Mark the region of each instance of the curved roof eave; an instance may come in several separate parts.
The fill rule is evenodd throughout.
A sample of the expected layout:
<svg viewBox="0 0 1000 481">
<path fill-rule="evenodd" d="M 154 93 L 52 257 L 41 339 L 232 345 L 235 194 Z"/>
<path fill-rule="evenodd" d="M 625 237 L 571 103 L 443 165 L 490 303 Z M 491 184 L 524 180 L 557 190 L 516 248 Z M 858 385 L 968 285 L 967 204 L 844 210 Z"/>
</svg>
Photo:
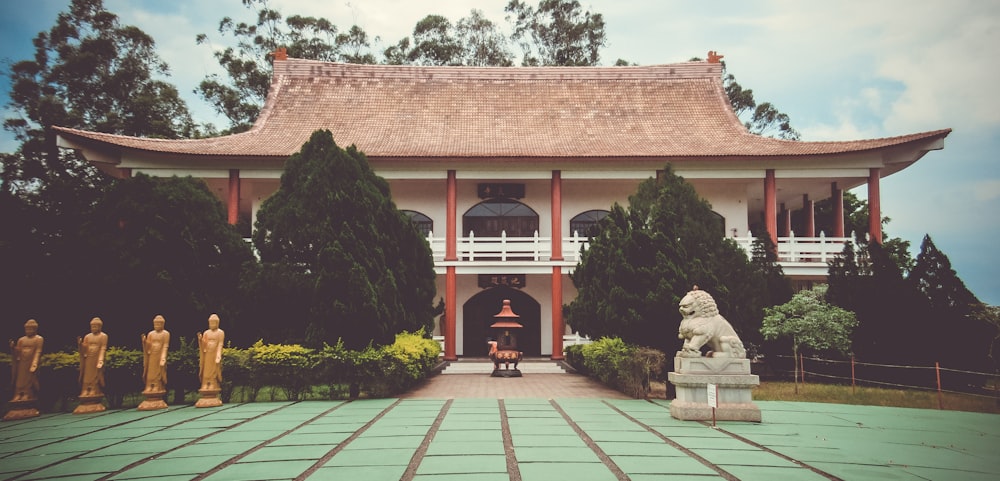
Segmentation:
<svg viewBox="0 0 1000 481">
<path fill-rule="evenodd" d="M 290 59 L 275 61 L 271 87 L 260 116 L 249 131 L 221 137 L 184 140 L 149 139 L 55 127 L 61 137 L 104 154 L 164 155 L 209 161 L 226 158 L 280 159 L 294 154 L 316 129 L 328 129 L 342 146 L 352 144 L 372 159 L 453 161 L 463 159 L 526 160 L 549 159 L 711 159 L 801 157 L 857 153 L 942 140 L 950 129 L 877 139 L 829 142 L 803 142 L 766 138 L 748 133 L 733 113 L 722 85 L 720 64 L 693 62 L 643 67 L 435 67 L 359 65 Z"/>
</svg>

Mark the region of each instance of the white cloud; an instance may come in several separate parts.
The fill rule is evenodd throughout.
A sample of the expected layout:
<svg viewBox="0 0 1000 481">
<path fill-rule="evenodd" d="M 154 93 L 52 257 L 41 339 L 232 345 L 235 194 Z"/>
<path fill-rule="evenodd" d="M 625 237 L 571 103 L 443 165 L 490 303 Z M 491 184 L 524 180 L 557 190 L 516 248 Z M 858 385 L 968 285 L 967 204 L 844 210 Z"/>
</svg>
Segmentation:
<svg viewBox="0 0 1000 481">
<path fill-rule="evenodd" d="M 942 4 L 930 11 L 926 8 L 911 12 L 901 8 L 899 21 L 890 25 L 880 40 L 884 48 L 878 55 L 878 74 L 886 78 L 896 80 L 905 85 L 905 90 L 893 105 L 885 120 L 886 129 L 904 131 L 931 128 L 943 118 L 949 126 L 960 129 L 1000 126 L 1000 100 L 987 85 L 1000 74 L 1000 67 L 996 62 L 996 46 L 1000 44 L 1000 2 L 961 2 Z"/>
<path fill-rule="evenodd" d="M 985 202 L 1000 199 L 1000 179 L 989 179 L 975 182 L 972 187 L 973 195 L 977 201 Z"/>
</svg>

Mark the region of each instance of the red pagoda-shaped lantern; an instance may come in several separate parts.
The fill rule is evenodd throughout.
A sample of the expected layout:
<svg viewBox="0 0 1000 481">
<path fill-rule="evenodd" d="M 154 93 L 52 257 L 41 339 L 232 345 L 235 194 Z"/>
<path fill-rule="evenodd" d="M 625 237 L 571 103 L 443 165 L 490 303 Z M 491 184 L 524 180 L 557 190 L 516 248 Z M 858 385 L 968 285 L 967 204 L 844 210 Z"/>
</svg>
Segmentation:
<svg viewBox="0 0 1000 481">
<path fill-rule="evenodd" d="M 521 373 L 517 368 L 518 363 L 522 360 L 523 353 L 518 350 L 517 343 L 516 331 L 524 326 L 516 321 L 520 316 L 514 313 L 510 306 L 510 300 L 504 300 L 502 310 L 493 317 L 497 319 L 490 327 L 495 333 L 495 339 L 488 342 L 490 346 L 489 356 L 495 365 L 491 377 L 520 377 Z M 500 363 L 504 364 L 504 369 L 500 369 Z M 513 362 L 513 370 L 509 367 Z"/>
</svg>

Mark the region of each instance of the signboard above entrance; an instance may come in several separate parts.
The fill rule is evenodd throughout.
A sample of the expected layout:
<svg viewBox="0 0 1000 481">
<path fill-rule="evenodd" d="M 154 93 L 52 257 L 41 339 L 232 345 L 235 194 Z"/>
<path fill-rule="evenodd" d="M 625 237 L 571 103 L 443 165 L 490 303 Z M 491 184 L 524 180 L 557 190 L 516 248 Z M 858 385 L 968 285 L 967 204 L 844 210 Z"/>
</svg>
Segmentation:
<svg viewBox="0 0 1000 481">
<path fill-rule="evenodd" d="M 502 197 L 507 198 L 520 199 L 525 197 L 525 184 L 511 183 L 479 183 L 477 190 L 480 199 Z"/>
<path fill-rule="evenodd" d="M 478 283 L 479 287 L 484 289 L 493 287 L 504 286 L 518 288 L 525 287 L 526 279 L 526 274 L 480 274 L 478 277 Z"/>
</svg>

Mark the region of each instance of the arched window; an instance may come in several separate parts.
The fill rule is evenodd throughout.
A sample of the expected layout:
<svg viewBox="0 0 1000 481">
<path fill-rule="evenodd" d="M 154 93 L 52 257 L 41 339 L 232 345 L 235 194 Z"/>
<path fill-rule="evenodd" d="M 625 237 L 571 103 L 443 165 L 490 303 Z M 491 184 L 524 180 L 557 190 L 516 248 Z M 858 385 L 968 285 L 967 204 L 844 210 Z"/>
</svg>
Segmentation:
<svg viewBox="0 0 1000 481">
<path fill-rule="evenodd" d="M 570 221 L 570 237 L 577 234 L 588 238 L 596 235 L 596 231 L 599 221 L 607 216 L 610 212 L 606 210 L 590 210 L 581 213 L 573 217 Z"/>
<path fill-rule="evenodd" d="M 407 216 L 419 232 L 426 237 L 433 232 L 433 220 L 427 216 L 419 212 L 411 210 L 401 210 L 402 213 Z"/>
<path fill-rule="evenodd" d="M 510 237 L 531 237 L 538 230 L 539 222 L 538 214 L 528 206 L 515 200 L 502 198 L 496 198 L 483 201 L 470 208 L 463 216 L 463 234 L 467 236 L 473 231 L 477 237 L 499 237 L 503 231 Z"/>
</svg>

